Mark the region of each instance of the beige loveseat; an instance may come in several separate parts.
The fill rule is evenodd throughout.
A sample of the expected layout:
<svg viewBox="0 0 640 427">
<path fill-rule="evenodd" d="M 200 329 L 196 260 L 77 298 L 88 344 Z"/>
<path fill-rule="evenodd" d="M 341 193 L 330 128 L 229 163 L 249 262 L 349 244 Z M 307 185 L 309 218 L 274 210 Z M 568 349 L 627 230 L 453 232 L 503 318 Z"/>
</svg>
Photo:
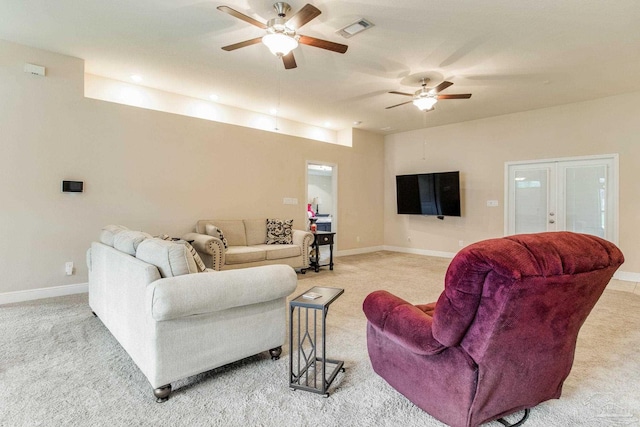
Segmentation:
<svg viewBox="0 0 640 427">
<path fill-rule="evenodd" d="M 227 220 L 199 220 L 196 225 L 196 232 L 184 235 L 183 239 L 190 241 L 201 257 L 207 267 L 216 270 L 225 270 L 272 264 L 285 264 L 300 270 L 303 274 L 309 267 L 309 253 L 310 247 L 313 242 L 313 234 L 307 231 L 293 229 L 291 235 L 292 244 L 267 244 L 267 218 L 259 219 Z M 222 231 L 227 243 L 226 249 L 223 242 L 216 234 L 212 235 L 207 234 L 207 225 L 213 226 Z"/>
<path fill-rule="evenodd" d="M 211 271 L 200 272 L 191 252 L 184 244 L 153 238 L 147 233 L 132 231 L 120 226 L 109 226 L 104 228 L 99 242 L 93 242 L 87 253 L 87 262 L 89 269 L 89 304 L 92 310 L 126 351 L 151 384 L 159 401 L 165 401 L 170 395 L 172 382 L 269 350 L 273 358 L 279 357 L 285 339 L 286 311 L 286 297 L 296 289 L 297 277 L 291 266 L 276 265 L 221 272 Z"/>
</svg>

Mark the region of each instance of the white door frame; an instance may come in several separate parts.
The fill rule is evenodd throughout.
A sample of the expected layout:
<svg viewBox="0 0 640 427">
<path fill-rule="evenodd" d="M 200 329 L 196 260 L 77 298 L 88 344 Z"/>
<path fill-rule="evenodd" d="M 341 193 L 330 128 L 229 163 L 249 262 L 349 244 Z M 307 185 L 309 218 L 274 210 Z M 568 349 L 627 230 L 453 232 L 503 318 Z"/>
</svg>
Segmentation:
<svg viewBox="0 0 640 427">
<path fill-rule="evenodd" d="M 610 163 L 611 169 L 607 172 L 610 184 L 608 191 L 607 211 L 608 215 L 607 220 L 607 229 L 612 235 L 606 237 L 615 244 L 618 244 L 619 233 L 619 156 L 616 152 L 615 154 L 609 154 L 585 156 L 547 159 L 521 161 L 505 162 L 504 185 L 504 234 L 509 235 L 513 218 L 511 210 L 512 201 L 514 196 L 512 182 L 510 178 L 511 167 L 515 166 L 536 165 L 541 165 L 549 163 L 560 163 L 569 164 L 573 162 L 596 161 L 600 160 Z"/>
</svg>

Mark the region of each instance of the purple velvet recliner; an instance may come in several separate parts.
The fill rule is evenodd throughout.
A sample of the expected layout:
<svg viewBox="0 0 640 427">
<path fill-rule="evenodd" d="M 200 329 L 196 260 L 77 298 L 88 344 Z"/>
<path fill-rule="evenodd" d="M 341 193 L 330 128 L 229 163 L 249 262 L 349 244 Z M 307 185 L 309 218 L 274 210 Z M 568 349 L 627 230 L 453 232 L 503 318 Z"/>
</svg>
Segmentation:
<svg viewBox="0 0 640 427">
<path fill-rule="evenodd" d="M 367 296 L 362 307 L 368 320 L 367 333 L 368 349 L 373 369 L 391 385 L 415 404 L 439 420 L 451 426 L 476 426 L 522 410 L 529 409 L 546 400 L 560 397 L 562 386 L 572 367 L 578 332 L 616 270 L 624 261 L 623 255 L 614 244 L 594 236 L 567 232 L 554 232 L 511 236 L 479 242 L 462 249 L 452 261 L 446 273 L 445 288 L 436 303 L 415 306 L 385 291 L 376 291 Z"/>
</svg>

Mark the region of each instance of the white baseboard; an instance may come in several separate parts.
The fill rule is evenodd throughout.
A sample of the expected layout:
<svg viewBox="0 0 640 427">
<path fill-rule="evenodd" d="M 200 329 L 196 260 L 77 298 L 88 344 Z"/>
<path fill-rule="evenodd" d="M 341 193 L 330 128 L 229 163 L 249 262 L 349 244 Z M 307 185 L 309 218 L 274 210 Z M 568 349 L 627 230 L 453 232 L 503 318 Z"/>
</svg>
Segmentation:
<svg viewBox="0 0 640 427">
<path fill-rule="evenodd" d="M 55 297 L 88 292 L 88 283 L 81 283 L 79 284 L 65 285 L 46 288 L 35 289 L 31 290 L 10 292 L 6 293 L 0 293 L 0 305 L 26 301 Z"/>
<path fill-rule="evenodd" d="M 370 247 L 338 251 L 333 254 L 337 257 L 362 254 L 380 251 L 386 251 L 406 253 L 447 258 L 451 259 L 456 255 L 455 253 L 409 248 L 390 246 L 374 246 Z"/>
<path fill-rule="evenodd" d="M 383 246 L 374 246 L 372 247 L 360 248 L 347 250 L 337 251 L 334 254 L 335 257 L 354 255 L 376 252 L 380 251 L 385 250 Z"/>
<path fill-rule="evenodd" d="M 390 246 L 384 246 L 384 250 L 405 253 L 421 255 L 439 257 L 452 259 L 456 254 L 456 253 L 420 249 Z"/>
<path fill-rule="evenodd" d="M 636 282 L 640 282 L 640 273 L 631 272 L 617 271 L 614 275 L 614 279 L 616 279 L 624 281 Z"/>
</svg>

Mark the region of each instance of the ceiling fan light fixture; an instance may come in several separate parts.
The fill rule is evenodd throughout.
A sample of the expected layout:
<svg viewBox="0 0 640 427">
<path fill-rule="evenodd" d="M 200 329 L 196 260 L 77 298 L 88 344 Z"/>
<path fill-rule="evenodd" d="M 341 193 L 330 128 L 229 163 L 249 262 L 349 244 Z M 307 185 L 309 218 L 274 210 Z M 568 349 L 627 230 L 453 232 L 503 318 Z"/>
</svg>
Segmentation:
<svg viewBox="0 0 640 427">
<path fill-rule="evenodd" d="M 298 46 L 298 42 L 295 38 L 282 33 L 272 33 L 265 35 L 262 39 L 263 44 L 265 44 L 273 54 L 279 57 L 285 56 Z"/>
<path fill-rule="evenodd" d="M 418 97 L 413 100 L 413 104 L 422 111 L 431 110 L 437 102 L 437 97 L 433 96 L 421 96 L 423 97 Z"/>
</svg>

